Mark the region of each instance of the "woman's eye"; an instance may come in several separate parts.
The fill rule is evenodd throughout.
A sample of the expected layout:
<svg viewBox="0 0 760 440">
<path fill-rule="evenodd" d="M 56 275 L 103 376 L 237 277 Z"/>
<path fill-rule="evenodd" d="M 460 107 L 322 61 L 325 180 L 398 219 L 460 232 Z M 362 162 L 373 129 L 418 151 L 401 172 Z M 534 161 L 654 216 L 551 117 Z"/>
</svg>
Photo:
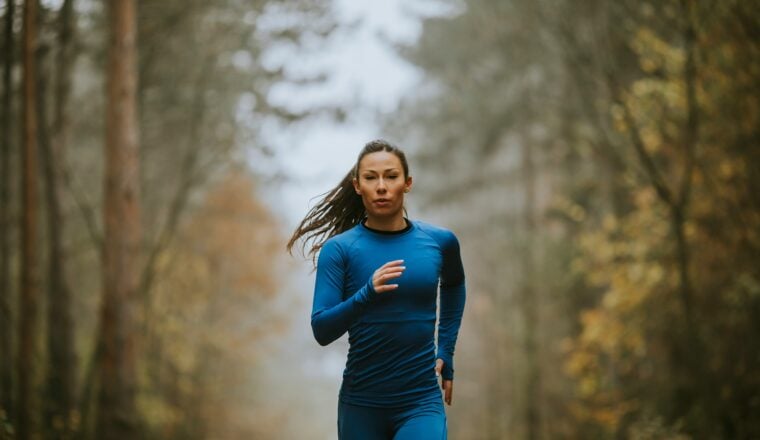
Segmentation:
<svg viewBox="0 0 760 440">
<path fill-rule="evenodd" d="M 395 175 L 389 175 L 388 178 L 391 179 L 395 179 L 399 176 Z"/>
<path fill-rule="evenodd" d="M 365 178 L 364 176 L 365 180 L 374 180 L 375 177 L 373 176 L 365 176 Z"/>
</svg>

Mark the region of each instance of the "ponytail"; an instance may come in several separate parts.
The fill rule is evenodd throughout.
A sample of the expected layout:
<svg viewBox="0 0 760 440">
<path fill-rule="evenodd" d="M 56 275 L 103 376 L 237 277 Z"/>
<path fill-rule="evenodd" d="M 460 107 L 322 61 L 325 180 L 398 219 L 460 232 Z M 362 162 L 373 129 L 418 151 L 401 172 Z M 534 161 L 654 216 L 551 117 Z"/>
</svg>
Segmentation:
<svg viewBox="0 0 760 440">
<path fill-rule="evenodd" d="M 297 228 L 287 244 L 287 249 L 292 255 L 292 248 L 301 237 L 305 237 L 302 243 L 302 252 L 306 255 L 307 242 L 312 242 L 308 254 L 315 261 L 317 253 L 327 239 L 351 228 L 360 222 L 364 215 L 365 209 L 360 195 L 356 194 L 353 187 L 354 169 L 352 168 L 337 186 L 328 192 L 324 196 L 308 213 Z"/>
<path fill-rule="evenodd" d="M 367 154 L 380 151 L 390 152 L 398 156 L 403 166 L 405 177 L 409 175 L 408 166 L 405 155 L 401 150 L 384 140 L 375 140 L 366 144 L 360 153 L 356 163 L 336 187 L 324 194 L 323 198 L 311 209 L 296 229 L 285 248 L 292 254 L 292 250 L 298 240 L 305 236 L 301 248 L 302 252 L 309 255 L 315 263 L 316 256 L 322 246 L 328 239 L 349 229 L 360 223 L 365 215 L 365 209 L 361 196 L 356 193 L 353 184 L 353 180 L 357 175 L 360 161 Z M 307 254 L 306 249 L 309 242 L 311 243 Z"/>
</svg>

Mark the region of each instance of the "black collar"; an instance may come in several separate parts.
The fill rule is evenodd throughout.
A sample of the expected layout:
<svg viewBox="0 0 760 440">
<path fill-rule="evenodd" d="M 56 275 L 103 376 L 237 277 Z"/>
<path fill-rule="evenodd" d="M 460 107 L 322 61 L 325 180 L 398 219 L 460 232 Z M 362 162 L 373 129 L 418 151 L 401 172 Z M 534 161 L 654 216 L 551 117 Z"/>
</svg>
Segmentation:
<svg viewBox="0 0 760 440">
<path fill-rule="evenodd" d="M 399 230 L 392 231 L 380 230 L 369 227 L 366 224 L 367 219 L 366 217 L 360 222 L 364 227 L 371 231 L 379 234 L 390 235 L 395 235 L 404 233 L 411 229 L 412 223 L 406 218 L 404 218 L 406 225 L 403 229 Z"/>
</svg>

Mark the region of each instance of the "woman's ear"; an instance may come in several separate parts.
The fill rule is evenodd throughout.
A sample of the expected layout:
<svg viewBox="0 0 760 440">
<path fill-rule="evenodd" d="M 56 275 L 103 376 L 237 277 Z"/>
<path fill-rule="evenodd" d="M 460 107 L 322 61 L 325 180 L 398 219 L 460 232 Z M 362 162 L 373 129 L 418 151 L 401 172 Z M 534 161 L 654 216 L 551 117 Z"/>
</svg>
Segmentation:
<svg viewBox="0 0 760 440">
<path fill-rule="evenodd" d="M 355 178 L 353 178 L 352 181 L 356 194 L 360 194 L 359 185 L 358 180 Z"/>
<path fill-rule="evenodd" d="M 411 176 L 408 176 L 406 180 L 404 191 L 406 193 L 410 192 L 412 185 L 413 181 Z"/>
</svg>

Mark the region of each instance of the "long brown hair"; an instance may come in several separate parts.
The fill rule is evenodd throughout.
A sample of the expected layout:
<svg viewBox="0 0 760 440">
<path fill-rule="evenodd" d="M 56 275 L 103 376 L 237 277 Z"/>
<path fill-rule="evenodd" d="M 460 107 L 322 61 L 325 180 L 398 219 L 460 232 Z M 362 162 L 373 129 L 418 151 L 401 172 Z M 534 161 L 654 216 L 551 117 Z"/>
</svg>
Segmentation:
<svg viewBox="0 0 760 440">
<path fill-rule="evenodd" d="M 393 153 L 400 159 L 404 173 L 404 179 L 409 176 L 408 162 L 403 151 L 385 140 L 380 139 L 367 142 L 359 154 L 355 164 L 336 187 L 325 193 L 323 197 L 308 213 L 295 230 L 286 247 L 292 255 L 292 249 L 297 241 L 303 237 L 302 246 L 302 252 L 306 254 L 307 243 L 311 242 L 308 254 L 314 262 L 319 250 L 328 239 L 353 227 L 359 223 L 365 215 L 365 209 L 360 195 L 356 194 L 353 185 L 353 180 L 357 175 L 359 164 L 363 157 L 371 153 L 383 151 Z"/>
</svg>

